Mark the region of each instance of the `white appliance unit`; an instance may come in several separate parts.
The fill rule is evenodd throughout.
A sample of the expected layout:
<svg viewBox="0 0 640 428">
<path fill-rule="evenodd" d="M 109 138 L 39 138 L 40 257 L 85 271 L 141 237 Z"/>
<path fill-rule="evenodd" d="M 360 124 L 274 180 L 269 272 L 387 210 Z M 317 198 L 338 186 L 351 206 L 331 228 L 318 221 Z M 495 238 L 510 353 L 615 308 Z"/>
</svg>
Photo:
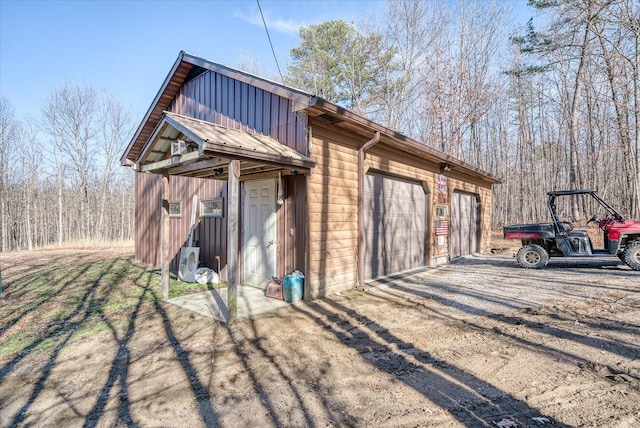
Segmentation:
<svg viewBox="0 0 640 428">
<path fill-rule="evenodd" d="M 198 268 L 199 260 L 199 247 L 182 247 L 181 249 L 179 270 L 178 274 L 178 278 L 180 281 L 192 283 L 196 281 L 195 278 L 195 273 Z"/>
<path fill-rule="evenodd" d="M 189 234 L 188 242 L 187 246 L 181 248 L 179 271 L 178 272 L 178 280 L 185 282 L 196 282 L 195 273 L 198 268 L 199 262 L 199 247 L 193 247 L 193 236 L 195 228 L 195 221 L 197 205 L 197 195 L 194 195 L 193 199 L 191 215 L 191 224 Z"/>
<path fill-rule="evenodd" d="M 180 156 L 183 154 L 187 153 L 187 143 L 183 140 L 173 140 L 175 141 L 171 141 L 171 156 Z"/>
</svg>

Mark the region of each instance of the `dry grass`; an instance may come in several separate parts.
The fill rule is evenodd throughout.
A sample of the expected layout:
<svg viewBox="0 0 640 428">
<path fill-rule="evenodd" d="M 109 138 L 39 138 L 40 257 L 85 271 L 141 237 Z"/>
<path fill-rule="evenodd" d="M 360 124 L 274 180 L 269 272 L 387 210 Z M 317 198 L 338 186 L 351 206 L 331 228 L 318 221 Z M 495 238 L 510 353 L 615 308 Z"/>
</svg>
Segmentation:
<svg viewBox="0 0 640 428">
<path fill-rule="evenodd" d="M 137 307 L 143 312 L 152 310 L 152 303 L 160 300 L 160 286 L 161 278 L 159 270 L 133 261 L 133 247 L 127 245 L 90 249 L 68 248 L 51 251 L 13 252 L 2 259 L 3 294 L 0 300 L 0 362 L 50 352 L 61 336 L 69 337 L 72 342 L 79 338 L 126 323 L 128 318 L 120 314 L 127 314 Z M 173 276 L 170 282 L 170 297 L 207 289 L 212 286 L 180 282 Z"/>
</svg>

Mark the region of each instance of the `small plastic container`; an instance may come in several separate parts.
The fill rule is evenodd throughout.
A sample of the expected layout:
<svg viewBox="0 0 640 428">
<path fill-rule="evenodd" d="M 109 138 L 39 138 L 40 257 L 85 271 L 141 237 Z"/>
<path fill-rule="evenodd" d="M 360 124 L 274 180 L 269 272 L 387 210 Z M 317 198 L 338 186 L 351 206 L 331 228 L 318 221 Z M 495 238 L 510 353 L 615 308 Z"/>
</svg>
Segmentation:
<svg viewBox="0 0 640 428">
<path fill-rule="evenodd" d="M 298 276 L 292 275 L 288 275 L 284 277 L 283 284 L 283 290 L 284 300 L 289 303 L 296 302 L 294 301 L 302 300 L 304 294 L 303 291 L 303 278 Z"/>
</svg>

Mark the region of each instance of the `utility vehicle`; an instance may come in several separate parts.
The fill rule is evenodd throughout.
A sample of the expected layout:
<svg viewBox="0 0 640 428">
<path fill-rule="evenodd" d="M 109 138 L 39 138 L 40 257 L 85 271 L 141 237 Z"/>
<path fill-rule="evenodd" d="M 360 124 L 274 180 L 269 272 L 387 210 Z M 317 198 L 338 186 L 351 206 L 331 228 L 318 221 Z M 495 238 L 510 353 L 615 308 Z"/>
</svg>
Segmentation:
<svg viewBox="0 0 640 428">
<path fill-rule="evenodd" d="M 524 224 L 505 226 L 502 231 L 506 239 L 521 239 L 522 246 L 515 256 L 520 266 L 531 269 L 537 269 L 544 268 L 548 263 L 550 257 L 593 257 L 616 256 L 634 270 L 640 270 L 640 221 L 629 220 L 624 218 L 622 214 L 606 202 L 593 190 L 561 190 L 548 192 L 548 206 L 552 221 L 548 223 Z M 594 249 L 586 230 L 576 230 L 570 222 L 563 221 L 558 214 L 556 207 L 556 198 L 570 195 L 589 195 L 601 206 L 605 216 L 601 219 L 598 213 L 594 214 L 586 223 L 596 222 L 603 232 L 604 238 L 604 249 Z"/>
</svg>

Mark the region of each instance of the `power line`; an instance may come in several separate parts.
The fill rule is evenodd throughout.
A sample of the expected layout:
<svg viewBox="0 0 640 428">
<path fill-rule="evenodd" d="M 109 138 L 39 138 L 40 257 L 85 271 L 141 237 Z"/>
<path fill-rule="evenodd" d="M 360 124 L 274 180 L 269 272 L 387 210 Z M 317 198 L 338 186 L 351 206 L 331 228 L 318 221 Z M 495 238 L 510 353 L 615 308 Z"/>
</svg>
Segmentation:
<svg viewBox="0 0 640 428">
<path fill-rule="evenodd" d="M 285 82 L 278 62 L 273 45 L 267 26 L 265 18 L 261 8 L 259 0 L 256 0 L 261 16 L 263 23 L 268 39 L 269 44 L 276 64 L 277 69 L 281 79 L 282 83 L 285 84 Z"/>
<path fill-rule="evenodd" d="M 280 68 L 279 63 L 277 59 L 273 45 L 268 29 L 264 15 L 261 8 L 259 0 L 256 0 L 261 16 L 263 23 L 268 39 L 277 69 L 281 79 L 282 84 L 287 92 L 291 92 L 287 86 Z M 295 110 L 294 115 L 296 123 L 300 123 L 299 112 Z M 305 132 L 309 133 L 308 129 L 305 129 Z"/>
</svg>

